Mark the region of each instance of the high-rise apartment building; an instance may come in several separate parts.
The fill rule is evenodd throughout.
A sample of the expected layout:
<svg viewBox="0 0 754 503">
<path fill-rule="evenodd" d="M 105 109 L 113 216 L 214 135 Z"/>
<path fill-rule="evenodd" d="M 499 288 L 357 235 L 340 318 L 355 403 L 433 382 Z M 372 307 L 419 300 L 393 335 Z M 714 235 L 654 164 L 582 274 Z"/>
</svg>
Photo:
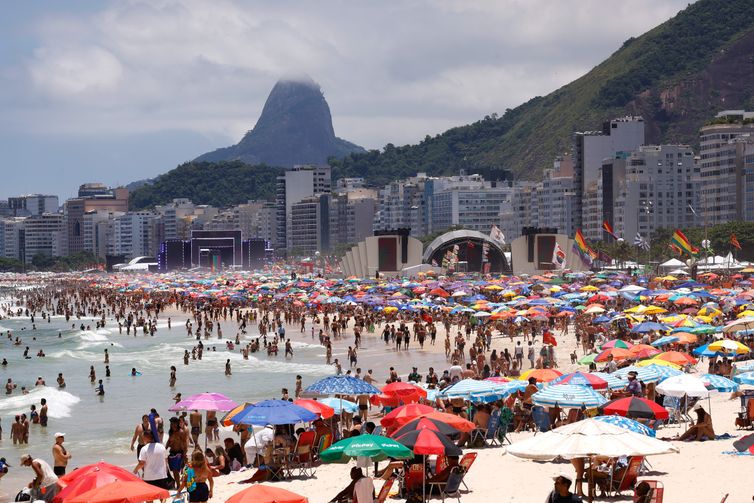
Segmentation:
<svg viewBox="0 0 754 503">
<path fill-rule="evenodd" d="M 119 188 L 110 189 L 99 183 L 90 183 L 79 186 L 79 197 L 67 200 L 64 205 L 64 221 L 66 236 L 66 254 L 72 254 L 84 250 L 84 239 L 82 225 L 82 219 L 87 212 L 101 210 L 115 212 L 128 212 L 129 189 Z"/>
<path fill-rule="evenodd" d="M 331 177 L 331 171 L 330 166 L 301 165 L 286 171 L 277 178 L 276 193 L 276 247 L 284 249 L 293 247 L 293 237 L 290 231 L 293 205 L 309 197 L 330 193 L 332 184 Z"/>
<path fill-rule="evenodd" d="M 53 195 L 31 194 L 8 198 L 9 215 L 22 217 L 25 216 L 40 215 L 46 213 L 57 213 L 59 208 L 58 196 Z"/>
<path fill-rule="evenodd" d="M 643 118 L 629 116 L 615 119 L 604 123 L 601 131 L 577 132 L 574 136 L 574 172 L 575 204 L 574 211 L 576 228 L 582 227 L 588 239 L 601 240 L 601 197 L 598 191 L 598 181 L 603 159 L 614 157 L 616 152 L 634 150 L 645 143 L 645 126 Z"/>
<path fill-rule="evenodd" d="M 24 241 L 24 259 L 27 264 L 32 262 L 33 257 L 38 254 L 48 256 L 60 255 L 57 243 L 64 228 L 63 223 L 63 215 L 59 213 L 44 213 L 39 215 L 33 215 L 27 218 L 23 221 Z"/>
<path fill-rule="evenodd" d="M 709 225 L 747 218 L 747 174 L 744 167 L 747 148 L 747 138 L 754 136 L 754 113 L 741 110 L 728 110 L 719 113 L 713 121 L 700 129 L 700 146 L 701 212 L 703 223 Z"/>
</svg>

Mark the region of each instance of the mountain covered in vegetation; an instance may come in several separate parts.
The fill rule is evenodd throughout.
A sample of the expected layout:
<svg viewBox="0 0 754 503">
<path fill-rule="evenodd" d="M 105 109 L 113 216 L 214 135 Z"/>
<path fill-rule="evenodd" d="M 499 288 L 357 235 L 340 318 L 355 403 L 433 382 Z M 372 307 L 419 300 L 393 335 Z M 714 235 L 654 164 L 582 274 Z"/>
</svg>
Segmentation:
<svg viewBox="0 0 754 503">
<path fill-rule="evenodd" d="M 571 149 L 573 131 L 599 130 L 603 121 L 626 115 L 642 115 L 647 126 L 647 143 L 682 143 L 696 145 L 699 128 L 722 109 L 754 109 L 754 4 L 749 0 L 698 0 L 671 19 L 639 37 L 629 39 L 611 56 L 582 77 L 543 97 L 537 97 L 498 116 L 494 114 L 472 124 L 451 129 L 434 137 L 427 136 L 420 144 L 397 147 L 389 144 L 381 151 L 356 154 L 332 162 L 338 174 L 345 176 L 365 176 L 380 182 L 424 171 L 436 175 L 455 173 L 460 169 L 482 173 L 503 169 L 511 170 L 515 178 L 538 178 L 555 156 Z"/>
<path fill-rule="evenodd" d="M 203 154 L 196 161 L 227 161 L 238 160 L 250 164 L 266 164 L 271 166 L 290 167 L 299 164 L 326 164 L 329 157 L 340 158 L 352 153 L 364 152 L 363 148 L 335 136 L 329 107 L 318 84 L 307 77 L 297 80 L 281 80 L 277 82 L 267 99 L 262 112 L 254 128 L 246 133 L 238 144 Z"/>
</svg>

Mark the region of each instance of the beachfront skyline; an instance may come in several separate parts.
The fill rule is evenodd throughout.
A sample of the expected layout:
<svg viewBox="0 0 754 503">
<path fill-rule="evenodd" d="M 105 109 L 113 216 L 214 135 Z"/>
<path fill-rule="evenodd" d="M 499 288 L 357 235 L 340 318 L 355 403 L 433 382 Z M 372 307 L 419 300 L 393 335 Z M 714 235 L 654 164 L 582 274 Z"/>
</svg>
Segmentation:
<svg viewBox="0 0 754 503">
<path fill-rule="evenodd" d="M 205 3 L 177 2 L 36 3 L 12 6 L 0 22 L 5 38 L 0 54 L 0 81 L 5 89 L 0 127 L 0 147 L 5 152 L 3 197 L 34 191 L 71 196 L 82 181 L 101 180 L 109 184 L 126 183 L 168 171 L 178 163 L 215 148 L 235 143 L 255 122 L 271 86 L 278 78 L 306 72 L 321 84 L 332 109 L 335 128 L 340 135 L 367 148 L 378 148 L 386 143 L 405 144 L 516 106 L 534 96 L 546 94 L 579 76 L 617 49 L 626 38 L 639 35 L 674 15 L 688 3 L 674 0 L 659 5 L 643 0 L 629 5 L 616 2 L 510 2 L 478 4 L 417 2 L 390 6 L 344 5 L 333 2 L 313 6 L 296 2 L 261 7 L 240 2 Z"/>
</svg>

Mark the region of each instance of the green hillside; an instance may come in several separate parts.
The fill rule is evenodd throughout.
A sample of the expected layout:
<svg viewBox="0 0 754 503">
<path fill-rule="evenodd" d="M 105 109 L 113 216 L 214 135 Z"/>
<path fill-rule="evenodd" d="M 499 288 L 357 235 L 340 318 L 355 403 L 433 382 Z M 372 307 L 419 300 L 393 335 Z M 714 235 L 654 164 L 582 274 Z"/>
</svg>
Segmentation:
<svg viewBox="0 0 754 503">
<path fill-rule="evenodd" d="M 752 107 L 754 92 L 752 68 L 754 43 L 754 6 L 750 0 L 700 0 L 666 22 L 638 38 L 629 40 L 609 58 L 582 77 L 544 97 L 538 97 L 497 117 L 493 115 L 470 125 L 454 128 L 434 137 L 428 137 L 418 145 L 399 147 L 388 145 L 384 150 L 352 155 L 332 163 L 336 173 L 345 176 L 363 176 L 381 182 L 425 170 L 432 174 L 456 173 L 461 167 L 481 173 L 492 170 L 510 169 L 517 178 L 536 178 L 558 154 L 570 149 L 573 131 L 598 129 L 604 120 L 628 114 L 642 115 L 646 119 L 648 143 L 666 142 L 695 144 L 697 129 L 720 109 Z"/>
<path fill-rule="evenodd" d="M 175 198 L 189 198 L 195 203 L 223 207 L 245 203 L 252 199 L 274 199 L 276 178 L 284 169 L 262 165 L 250 165 L 237 161 L 212 163 L 195 161 L 183 164 L 132 192 L 130 196 L 130 206 L 132 210 L 147 209 L 159 204 L 164 204 Z"/>
</svg>

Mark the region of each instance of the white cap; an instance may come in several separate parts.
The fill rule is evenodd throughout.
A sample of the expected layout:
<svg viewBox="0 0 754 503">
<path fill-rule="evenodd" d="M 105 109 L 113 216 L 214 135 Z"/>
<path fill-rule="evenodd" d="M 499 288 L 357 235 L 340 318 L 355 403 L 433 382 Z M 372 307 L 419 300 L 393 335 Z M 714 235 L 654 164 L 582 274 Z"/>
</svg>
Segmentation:
<svg viewBox="0 0 754 503">
<path fill-rule="evenodd" d="M 60 432 L 56 432 L 54 435 L 55 438 L 61 437 L 65 437 L 65 433 Z"/>
</svg>

